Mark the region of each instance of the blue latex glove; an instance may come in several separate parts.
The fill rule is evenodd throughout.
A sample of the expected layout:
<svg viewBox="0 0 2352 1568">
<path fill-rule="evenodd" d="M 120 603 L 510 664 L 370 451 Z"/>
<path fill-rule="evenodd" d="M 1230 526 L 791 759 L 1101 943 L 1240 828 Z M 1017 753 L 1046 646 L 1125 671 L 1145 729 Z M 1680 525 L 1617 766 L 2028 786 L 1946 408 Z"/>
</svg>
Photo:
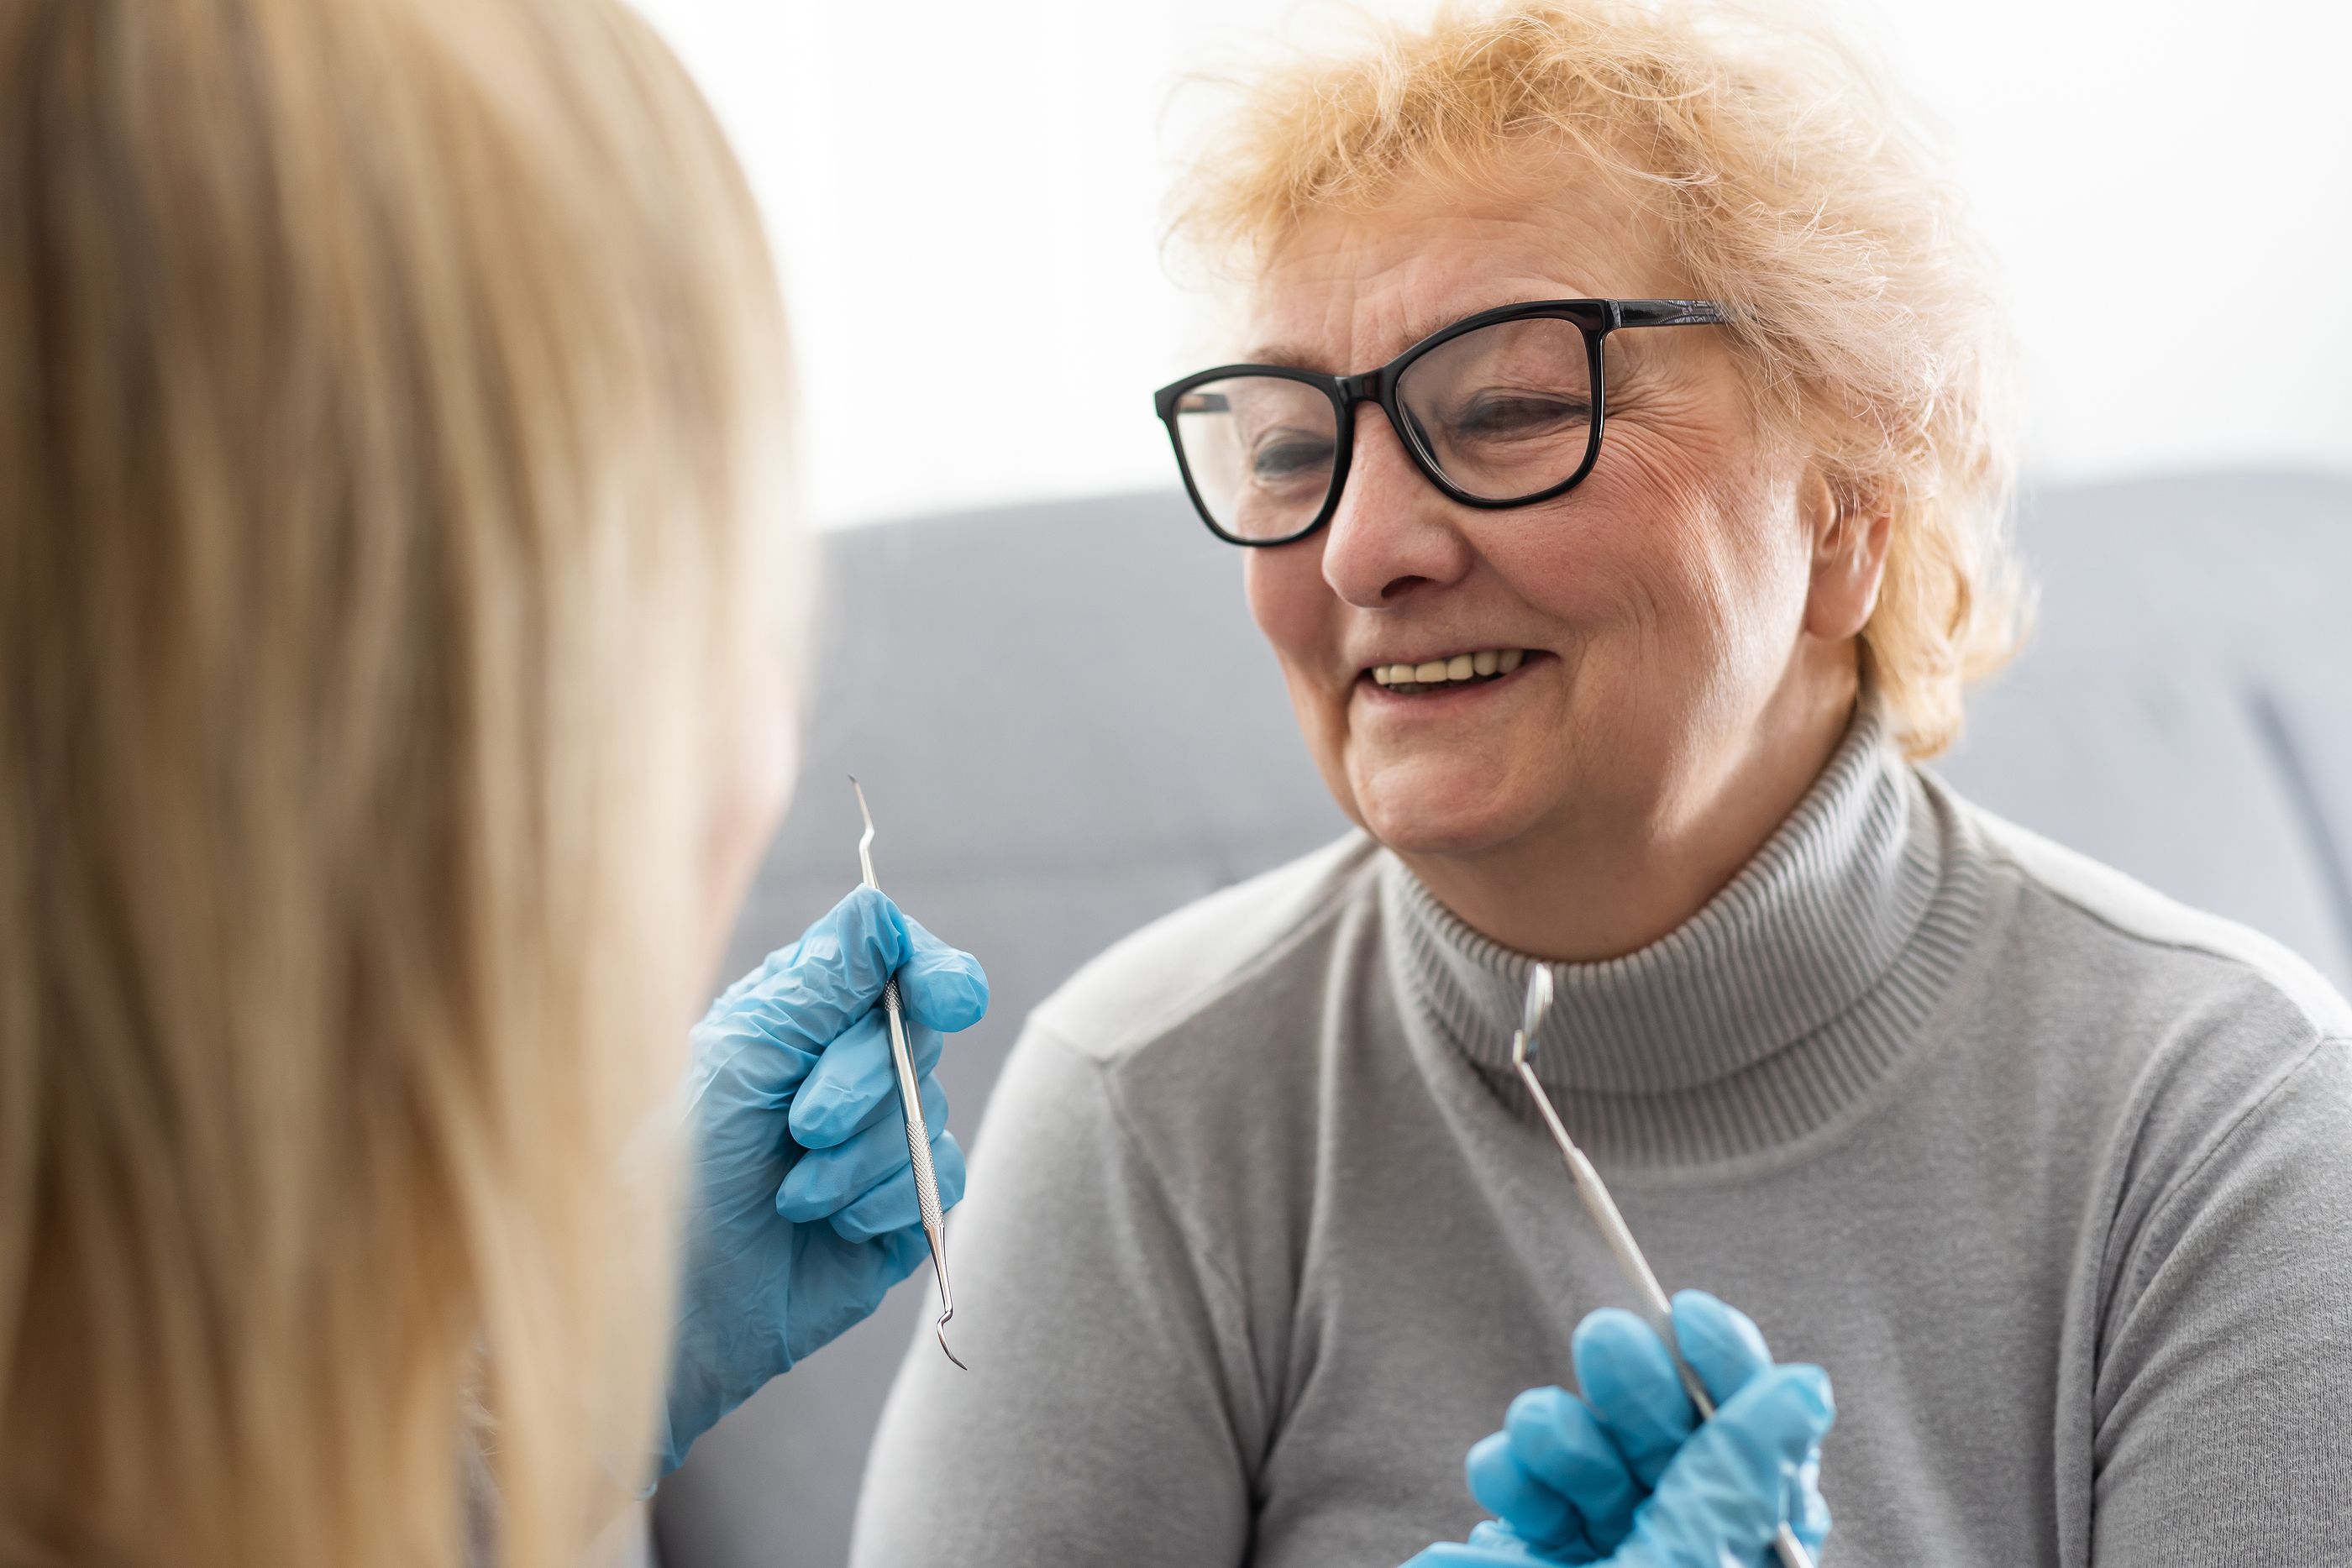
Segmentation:
<svg viewBox="0 0 2352 1568">
<path fill-rule="evenodd" d="M 961 1151 L 943 1129 L 948 1107 L 933 1074 L 947 1033 L 969 1028 L 985 1014 L 989 988 L 978 960 L 939 941 L 877 892 L 861 888 L 719 997 L 694 1031 L 688 1118 L 692 1137 L 680 1318 L 660 1468 L 675 1469 L 696 1437 L 771 1380 L 866 1316 L 927 1257 L 880 993 L 896 973 L 944 1207 L 961 1199 L 966 1174 Z"/>
<path fill-rule="evenodd" d="M 1706 1293 L 1685 1291 L 1674 1300 L 1675 1329 L 1683 1355 L 1717 1406 L 1716 1416 L 1701 1424 L 1662 1340 L 1642 1319 L 1613 1308 L 1588 1315 L 1572 1338 L 1572 1354 L 1582 1399 L 1556 1387 L 1529 1390 L 1512 1402 L 1504 1429 L 1473 1447 L 1466 1467 L 1472 1493 L 1498 1517 L 1475 1529 L 1467 1544 L 1432 1546 L 1407 1568 L 1499 1568 L 1533 1563 L 1605 1564 L 1609 1568 L 1711 1568 L 1772 1563 L 1772 1537 L 1784 1521 L 1817 1555 L 1830 1523 L 1818 1487 L 1819 1446 L 1834 1416 L 1827 1378 L 1817 1366 L 1774 1364 L 1753 1322 Z"/>
</svg>

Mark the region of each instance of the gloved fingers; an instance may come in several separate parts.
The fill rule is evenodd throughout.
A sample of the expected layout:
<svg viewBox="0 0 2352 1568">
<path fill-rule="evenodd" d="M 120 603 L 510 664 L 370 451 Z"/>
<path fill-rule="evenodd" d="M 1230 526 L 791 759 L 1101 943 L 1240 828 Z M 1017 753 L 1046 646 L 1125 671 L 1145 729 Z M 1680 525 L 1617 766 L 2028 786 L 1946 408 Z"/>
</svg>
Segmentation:
<svg viewBox="0 0 2352 1568">
<path fill-rule="evenodd" d="M 1800 1469 L 1828 1431 L 1834 1414 L 1827 1379 L 1818 1367 L 1794 1364 L 1771 1367 L 1752 1379 L 1695 1432 L 1637 1514 L 1625 1555 L 1645 1549 L 1658 1562 L 1675 1563 L 1756 1563 L 1762 1560 L 1797 1491 Z"/>
<path fill-rule="evenodd" d="M 1630 1531 L 1633 1514 L 1647 1490 L 1633 1475 L 1616 1440 L 1605 1430 L 1589 1406 L 1561 1388 L 1530 1389 L 1516 1397 L 1507 1415 L 1505 1431 L 1517 1464 L 1549 1490 L 1570 1502 L 1578 1514 L 1579 1531 L 1599 1556 L 1613 1551 Z M 1483 1496 L 1478 1500 L 1523 1533 L 1532 1533 L 1523 1522 Z"/>
<path fill-rule="evenodd" d="M 830 1216 L 831 1228 L 843 1239 L 856 1243 L 919 1225 L 921 1215 L 911 1166 L 902 1161 L 898 1170 Z M 941 1209 L 951 1208 L 963 1195 L 966 1173 L 963 1154 L 950 1133 L 940 1132 L 930 1145 Z"/>
<path fill-rule="evenodd" d="M 790 1128 L 794 1141 L 808 1148 L 824 1148 L 843 1142 L 873 1123 L 881 1110 L 897 1106 L 898 1092 L 886 1012 L 878 1007 L 854 1022 L 824 1050 L 792 1100 Z M 908 1021 L 908 1048 L 919 1078 L 931 1073 L 942 1054 L 944 1038 L 938 1030 Z"/>
<path fill-rule="evenodd" d="M 1575 1501 L 1528 1471 L 1514 1453 L 1511 1436 L 1507 1431 L 1495 1433 L 1474 1445 L 1465 1459 L 1465 1473 L 1473 1497 L 1496 1515 L 1507 1535 L 1549 1550 L 1587 1544 L 1585 1525 Z"/>
<path fill-rule="evenodd" d="M 1773 1364 L 1769 1349 L 1757 1325 L 1744 1314 L 1705 1291 L 1685 1289 L 1673 1298 L 1673 1318 L 1676 1340 L 1683 1358 L 1718 1407 L 1732 1398 L 1748 1381 Z"/>
<path fill-rule="evenodd" d="M 911 947 L 904 915 L 881 893 L 859 886 L 808 927 L 797 942 L 770 956 L 757 983 L 736 993 L 726 1008 L 730 1018 L 754 1019 L 780 1042 L 819 1053 L 877 1003 L 883 986 L 908 959 Z"/>
<path fill-rule="evenodd" d="M 809 1140 L 803 1147 L 826 1147 L 844 1143 L 885 1120 L 897 1124 L 903 1114 L 895 1065 L 883 1082 L 864 1082 L 840 1095 L 831 1105 L 812 1113 L 803 1124 Z M 934 1080 L 944 1038 L 933 1030 L 909 1031 L 909 1044 L 919 1086 Z"/>
<path fill-rule="evenodd" d="M 1508 1435 L 1499 1431 L 1479 1440 L 1469 1451 L 1465 1460 L 1465 1474 L 1472 1495 L 1522 1537 L 1545 1543 L 1580 1535 L 1582 1528 L 1572 1503 L 1528 1474 L 1511 1455 Z"/>
<path fill-rule="evenodd" d="M 1699 1378 L 1718 1407 L 1729 1403 L 1748 1383 L 1772 1366 L 1769 1350 L 1759 1328 L 1748 1316 L 1703 1291 L 1678 1291 L 1673 1302 L 1676 1338 L 1685 1363 Z M 1816 1548 L 1828 1532 L 1830 1515 L 1818 1490 L 1820 1464 L 1818 1448 L 1800 1465 L 1788 1509 L 1790 1524 L 1801 1540 Z"/>
<path fill-rule="evenodd" d="M 891 1100 L 881 1106 L 860 1131 L 836 1145 L 807 1151 L 794 1165 L 775 1193 L 775 1211 L 793 1223 L 810 1223 L 843 1209 L 910 1164 L 904 1119 L 894 1084 Z M 944 1129 L 949 1113 L 948 1100 L 935 1077 L 923 1079 L 919 1085 L 925 1122 L 930 1129 Z"/>
<path fill-rule="evenodd" d="M 952 1034 L 974 1026 L 985 1015 L 991 993 L 985 973 L 976 957 L 940 941 L 919 923 L 901 915 L 909 951 L 898 975 L 901 997 L 910 1017 L 933 1030 Z"/>
<path fill-rule="evenodd" d="M 1583 1397 L 1624 1458 L 1629 1471 L 1643 1488 L 1653 1488 L 1697 1424 L 1697 1415 L 1681 1384 L 1678 1369 L 1656 1332 L 1634 1314 L 1619 1309 L 1602 1309 L 1587 1315 L 1572 1334 L 1571 1354 Z"/>
</svg>

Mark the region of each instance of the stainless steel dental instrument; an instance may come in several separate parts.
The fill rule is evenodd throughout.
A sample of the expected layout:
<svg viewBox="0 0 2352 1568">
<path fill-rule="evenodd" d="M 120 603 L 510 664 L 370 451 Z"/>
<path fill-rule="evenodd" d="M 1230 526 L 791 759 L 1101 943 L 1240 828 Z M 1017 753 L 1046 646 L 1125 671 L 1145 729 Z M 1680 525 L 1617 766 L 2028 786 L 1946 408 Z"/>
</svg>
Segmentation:
<svg viewBox="0 0 2352 1568">
<path fill-rule="evenodd" d="M 1703 1420 L 1715 1415 L 1714 1402 L 1681 1355 L 1673 1326 L 1671 1303 L 1595 1167 L 1571 1138 L 1528 1060 L 1531 1043 L 1552 1003 L 1554 988 L 1549 967 L 1538 964 L 1532 967 L 1519 1028 L 1513 1038 L 1512 1062 L 1565 1159 L 1579 1195 L 1623 1270 L 1641 1295 L 1649 1316 L 1676 1365 L 1685 1390 Z M 1814 1568 L 1809 1552 L 1784 1521 L 1775 1537 L 1775 1548 L 1783 1568 Z"/>
<path fill-rule="evenodd" d="M 935 1328 L 940 1345 L 948 1359 L 961 1369 L 970 1370 L 949 1347 L 943 1329 L 955 1313 L 946 1265 L 944 1219 L 939 1198 L 936 1174 L 929 1145 L 930 1136 L 921 1107 L 918 1078 L 910 1051 L 895 977 L 885 984 L 883 1000 L 922 1226 L 928 1241 L 942 1305 Z M 865 827 L 857 846 L 865 886 L 879 892 L 869 850 L 876 831 L 866 800 L 855 776 L 850 777 Z"/>
</svg>

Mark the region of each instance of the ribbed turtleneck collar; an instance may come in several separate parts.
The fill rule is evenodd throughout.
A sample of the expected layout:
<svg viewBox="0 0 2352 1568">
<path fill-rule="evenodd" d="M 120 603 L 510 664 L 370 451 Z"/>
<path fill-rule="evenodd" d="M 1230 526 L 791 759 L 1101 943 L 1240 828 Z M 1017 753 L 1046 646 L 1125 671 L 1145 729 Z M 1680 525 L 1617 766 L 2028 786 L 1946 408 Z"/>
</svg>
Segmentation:
<svg viewBox="0 0 2352 1568">
<path fill-rule="evenodd" d="M 1656 942 L 1618 959 L 1553 966 L 1556 1000 L 1536 1043 L 1537 1071 L 1597 1154 L 1636 1162 L 1735 1157 L 1818 1125 L 1891 1067 L 1957 967 L 1973 925 L 1982 876 L 1959 863 L 1941 813 L 1917 775 L 1894 753 L 1879 707 L 1866 701 L 1816 783 L 1746 866 L 1692 917 Z M 1533 961 L 1471 930 L 1391 856 L 1381 871 L 1392 961 L 1423 1022 L 1483 1071 L 1507 1075 L 1510 1040 Z"/>
</svg>

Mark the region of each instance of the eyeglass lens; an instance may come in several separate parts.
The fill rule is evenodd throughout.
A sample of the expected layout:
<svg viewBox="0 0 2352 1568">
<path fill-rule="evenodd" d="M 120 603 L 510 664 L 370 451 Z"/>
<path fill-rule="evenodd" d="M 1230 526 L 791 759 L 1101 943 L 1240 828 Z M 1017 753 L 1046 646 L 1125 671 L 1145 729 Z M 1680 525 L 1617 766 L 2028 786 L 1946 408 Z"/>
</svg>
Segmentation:
<svg viewBox="0 0 2352 1568">
<path fill-rule="evenodd" d="M 1397 401 L 1423 458 L 1460 491 L 1482 500 L 1507 502 L 1540 494 L 1566 481 L 1583 465 L 1591 440 L 1593 399 L 1584 333 L 1571 321 L 1539 319 L 1499 323 L 1446 340 L 1413 361 L 1398 382 Z M 1297 534 L 1310 525 L 1327 502 L 1339 452 L 1336 406 L 1320 388 L 1277 377 L 1235 376 L 1194 387 L 1177 403 L 1176 430 L 1201 504 L 1219 528 L 1235 538 L 1270 541 Z"/>
</svg>

